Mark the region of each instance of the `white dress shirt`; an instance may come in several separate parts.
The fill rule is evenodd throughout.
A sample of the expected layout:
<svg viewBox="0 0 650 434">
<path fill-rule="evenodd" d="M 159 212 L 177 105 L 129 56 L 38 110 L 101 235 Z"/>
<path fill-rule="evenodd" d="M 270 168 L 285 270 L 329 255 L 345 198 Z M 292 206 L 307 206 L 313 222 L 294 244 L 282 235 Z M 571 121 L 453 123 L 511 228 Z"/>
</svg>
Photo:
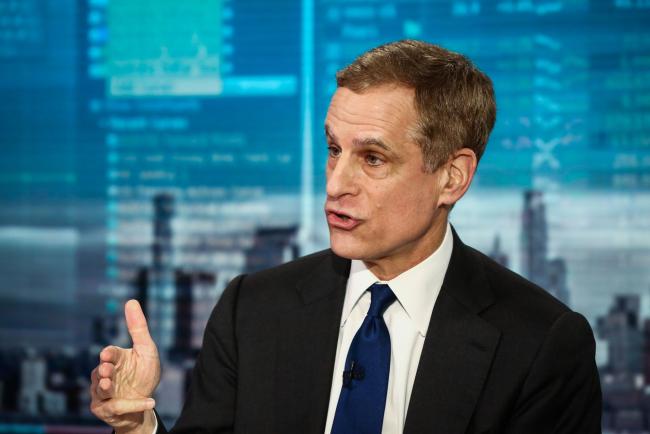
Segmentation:
<svg viewBox="0 0 650 434">
<path fill-rule="evenodd" d="M 438 296 L 451 256 L 453 245 L 453 237 L 448 223 L 443 241 L 436 251 L 423 261 L 389 281 L 381 281 L 359 260 L 352 260 L 342 313 L 325 433 L 330 434 L 342 385 L 342 376 L 348 351 L 354 336 L 364 320 L 370 305 L 370 293 L 366 291 L 371 285 L 378 282 L 388 284 L 398 299 L 383 314 L 391 339 L 391 352 L 390 369 L 382 434 L 402 434 L 415 376 L 434 305 Z"/>
</svg>

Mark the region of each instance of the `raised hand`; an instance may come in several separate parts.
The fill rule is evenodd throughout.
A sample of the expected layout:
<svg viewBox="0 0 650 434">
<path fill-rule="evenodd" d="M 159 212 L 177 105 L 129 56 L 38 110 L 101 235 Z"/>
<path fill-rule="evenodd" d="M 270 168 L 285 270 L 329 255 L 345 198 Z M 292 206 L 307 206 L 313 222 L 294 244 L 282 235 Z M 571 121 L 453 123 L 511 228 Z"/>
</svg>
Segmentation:
<svg viewBox="0 0 650 434">
<path fill-rule="evenodd" d="M 150 434 L 155 422 L 151 410 L 156 404 L 151 397 L 160 380 L 160 360 L 156 346 L 149 333 L 145 317 L 137 300 L 129 300 L 125 306 L 126 323 L 134 346 L 129 349 L 120 348 L 116 346 L 108 346 L 101 351 L 99 365 L 92 371 L 90 391 L 92 399 L 90 407 L 93 414 L 114 428 L 117 434 L 146 432 Z"/>
</svg>

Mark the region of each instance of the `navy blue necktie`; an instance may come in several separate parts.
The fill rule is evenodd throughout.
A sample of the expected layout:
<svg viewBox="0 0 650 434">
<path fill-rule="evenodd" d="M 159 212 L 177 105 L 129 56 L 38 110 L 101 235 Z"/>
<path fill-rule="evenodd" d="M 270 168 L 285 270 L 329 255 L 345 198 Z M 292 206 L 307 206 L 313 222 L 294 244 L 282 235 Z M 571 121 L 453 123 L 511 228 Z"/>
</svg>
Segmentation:
<svg viewBox="0 0 650 434">
<path fill-rule="evenodd" d="M 386 400 L 389 374 L 391 349 L 389 332 L 382 316 L 384 312 L 396 298 L 394 294 L 388 285 L 375 283 L 369 289 L 371 296 L 371 304 L 366 317 L 353 339 L 347 356 L 343 376 L 343 384 L 337 405 L 331 434 L 381 434 Z"/>
</svg>

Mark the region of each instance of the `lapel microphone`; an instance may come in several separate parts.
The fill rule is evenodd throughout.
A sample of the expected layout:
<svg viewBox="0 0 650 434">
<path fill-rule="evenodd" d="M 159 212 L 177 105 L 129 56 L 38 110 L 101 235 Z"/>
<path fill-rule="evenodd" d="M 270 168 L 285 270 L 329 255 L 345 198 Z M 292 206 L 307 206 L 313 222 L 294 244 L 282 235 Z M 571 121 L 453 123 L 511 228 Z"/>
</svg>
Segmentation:
<svg viewBox="0 0 650 434">
<path fill-rule="evenodd" d="M 343 370 L 343 387 L 349 388 L 351 384 L 352 380 L 363 380 L 365 374 L 365 370 L 362 365 L 361 367 L 354 359 L 351 363 L 349 370 Z"/>
</svg>

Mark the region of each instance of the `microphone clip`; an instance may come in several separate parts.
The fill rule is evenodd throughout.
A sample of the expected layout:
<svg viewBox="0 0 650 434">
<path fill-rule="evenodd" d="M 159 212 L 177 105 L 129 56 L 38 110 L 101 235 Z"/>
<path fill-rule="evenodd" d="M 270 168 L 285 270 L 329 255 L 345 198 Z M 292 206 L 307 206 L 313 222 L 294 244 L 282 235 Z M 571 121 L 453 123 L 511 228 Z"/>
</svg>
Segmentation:
<svg viewBox="0 0 650 434">
<path fill-rule="evenodd" d="M 354 359 L 351 363 L 349 370 L 343 370 L 343 387 L 349 388 L 351 384 L 352 380 L 362 380 L 365 376 L 365 370 L 362 365 L 361 367 Z"/>
</svg>

